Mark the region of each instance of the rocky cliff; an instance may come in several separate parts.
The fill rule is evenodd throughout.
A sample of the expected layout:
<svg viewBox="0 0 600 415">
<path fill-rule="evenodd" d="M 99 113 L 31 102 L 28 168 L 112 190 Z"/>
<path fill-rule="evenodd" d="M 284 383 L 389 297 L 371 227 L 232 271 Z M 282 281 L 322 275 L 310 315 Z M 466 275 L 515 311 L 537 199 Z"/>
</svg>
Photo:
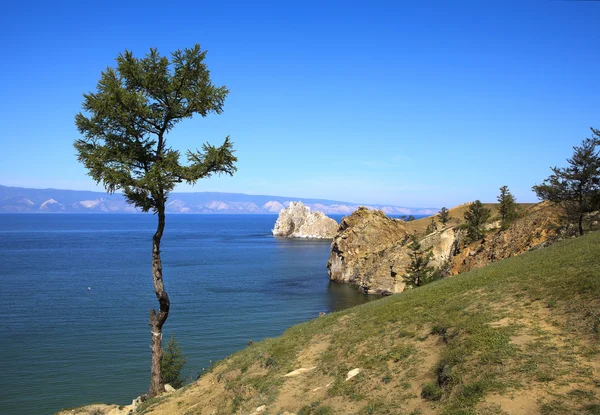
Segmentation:
<svg viewBox="0 0 600 415">
<path fill-rule="evenodd" d="M 450 258 L 451 275 L 455 275 L 466 272 L 525 252 L 542 246 L 557 235 L 563 220 L 557 207 L 548 203 L 541 203 L 526 210 L 507 230 L 491 229 L 486 237 L 481 241 L 461 246 L 457 242 Z"/>
<path fill-rule="evenodd" d="M 331 239 L 337 233 L 338 225 L 336 221 L 328 217 L 321 212 L 311 212 L 310 208 L 304 205 L 300 202 L 291 202 L 288 207 L 280 211 L 279 216 L 272 231 L 274 236 L 279 236 L 297 238 L 308 238 Z"/>
<path fill-rule="evenodd" d="M 405 222 L 387 217 L 384 212 L 362 207 L 343 219 L 333 240 L 330 257 L 327 266 L 329 270 L 330 279 L 334 281 L 355 284 L 366 293 L 392 293 L 401 292 L 405 286 L 399 271 L 404 270 L 410 261 L 402 242 L 407 234 L 407 230 Z"/>
<path fill-rule="evenodd" d="M 328 265 L 330 280 L 357 285 L 364 293 L 385 294 L 398 293 L 405 289 L 403 277 L 410 262 L 410 252 L 407 241 L 419 225 L 389 218 L 381 211 L 362 208 L 342 220 L 338 233 L 333 240 Z M 527 251 L 542 245 L 556 234 L 561 220 L 556 207 L 548 204 L 541 204 L 525 208 L 519 218 L 506 230 L 500 230 L 498 221 L 488 224 L 488 232 L 485 239 L 473 242 L 467 241 L 464 232 L 457 226 L 460 222 L 459 218 L 445 227 L 438 223 L 437 229 L 429 234 L 419 234 L 419 241 L 422 250 L 431 254 L 430 266 L 442 270 L 448 275 L 456 275 Z"/>
</svg>

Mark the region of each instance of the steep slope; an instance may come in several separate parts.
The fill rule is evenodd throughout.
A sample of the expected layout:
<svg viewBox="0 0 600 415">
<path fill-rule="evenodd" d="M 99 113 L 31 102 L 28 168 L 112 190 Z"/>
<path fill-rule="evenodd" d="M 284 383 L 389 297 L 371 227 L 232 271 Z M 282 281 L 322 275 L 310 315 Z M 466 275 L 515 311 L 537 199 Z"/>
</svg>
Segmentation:
<svg viewBox="0 0 600 415">
<path fill-rule="evenodd" d="M 190 386 L 143 404 L 139 413 L 158 414 L 430 414 L 520 414 L 525 415 L 600 414 L 600 233 L 596 232 L 579 238 L 566 240 L 545 248 L 501 261 L 480 269 L 292 327 L 280 337 L 257 343 L 217 364 Z M 70 413 L 90 413 L 84 408 Z"/>
<path fill-rule="evenodd" d="M 405 221 L 388 218 L 384 212 L 361 207 L 351 215 L 343 218 L 337 233 L 332 242 L 330 257 L 327 266 L 332 281 L 354 284 L 367 293 L 394 293 L 403 291 L 405 286 L 401 277 L 396 270 L 404 270 L 410 261 L 403 247 L 400 243 L 408 233 Z"/>
<path fill-rule="evenodd" d="M 561 224 L 559 209 L 554 205 L 545 203 L 534 205 L 521 205 L 519 218 L 506 230 L 501 230 L 499 221 L 495 220 L 496 205 L 489 205 L 492 212 L 492 220 L 487 226 L 488 232 L 484 239 L 471 242 L 466 239 L 466 232 L 461 229 L 468 204 L 459 206 L 450 210 L 452 220 L 444 225 L 436 221 L 434 216 L 417 221 L 405 222 L 388 218 L 380 211 L 365 209 L 355 212 L 344 220 L 333 240 L 330 257 L 327 265 L 331 280 L 350 283 L 358 286 L 361 291 L 372 294 L 398 293 L 406 289 L 403 278 L 411 262 L 409 236 L 414 234 L 419 235 L 419 241 L 422 251 L 432 255 L 430 265 L 443 270 L 444 275 L 455 275 L 513 256 L 518 255 L 543 243 L 555 236 Z M 419 231 L 425 223 L 430 224 L 435 220 L 435 230 L 425 235 L 425 230 Z"/>
</svg>

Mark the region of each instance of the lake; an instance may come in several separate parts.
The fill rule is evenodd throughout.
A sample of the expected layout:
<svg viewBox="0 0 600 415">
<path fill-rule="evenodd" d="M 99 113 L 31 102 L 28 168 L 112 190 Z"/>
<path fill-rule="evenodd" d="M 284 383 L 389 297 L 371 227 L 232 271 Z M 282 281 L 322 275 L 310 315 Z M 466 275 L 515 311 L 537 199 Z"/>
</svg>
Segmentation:
<svg viewBox="0 0 600 415">
<path fill-rule="evenodd" d="M 0 360 L 3 368 L 0 379 L 1 413 L 6 414 L 49 414 L 64 408 L 97 402 L 125 404 L 148 390 L 150 358 L 149 308 L 158 307 L 152 286 L 151 271 L 151 238 L 156 226 L 154 215 L 1 214 L 0 219 L 1 289 Z M 270 234 L 276 215 L 168 215 L 162 246 L 165 285 L 171 300 L 171 312 L 164 328 L 164 341 L 174 334 L 188 359 L 184 373 L 192 380 L 211 363 L 245 347 L 248 342 L 277 336 L 290 326 L 317 317 L 320 311 L 330 312 L 377 299 L 359 293 L 351 286 L 329 283 L 326 266 L 331 241 L 277 239 Z"/>
</svg>

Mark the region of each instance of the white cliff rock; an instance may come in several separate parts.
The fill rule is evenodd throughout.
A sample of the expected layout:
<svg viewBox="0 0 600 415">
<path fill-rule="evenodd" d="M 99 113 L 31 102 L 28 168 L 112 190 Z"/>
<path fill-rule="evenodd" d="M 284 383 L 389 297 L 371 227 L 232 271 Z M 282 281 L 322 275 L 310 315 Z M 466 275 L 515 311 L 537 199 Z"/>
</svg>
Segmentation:
<svg viewBox="0 0 600 415">
<path fill-rule="evenodd" d="M 328 217 L 321 212 L 311 212 L 310 208 L 305 206 L 300 202 L 291 202 L 288 207 L 280 211 L 279 216 L 272 231 L 274 236 L 280 236 L 296 238 L 310 238 L 331 239 L 337 234 L 338 225 L 336 221 Z"/>
</svg>

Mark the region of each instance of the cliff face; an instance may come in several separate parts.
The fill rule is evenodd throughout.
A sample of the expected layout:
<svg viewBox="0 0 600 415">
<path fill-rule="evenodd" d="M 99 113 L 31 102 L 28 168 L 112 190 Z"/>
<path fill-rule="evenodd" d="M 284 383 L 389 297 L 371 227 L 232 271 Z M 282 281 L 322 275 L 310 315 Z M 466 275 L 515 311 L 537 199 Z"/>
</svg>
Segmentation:
<svg viewBox="0 0 600 415">
<path fill-rule="evenodd" d="M 297 238 L 308 238 L 331 239 L 337 233 L 338 223 L 321 212 L 311 212 L 309 207 L 304 206 L 301 202 L 291 202 L 288 208 L 281 210 L 272 232 L 274 236 L 279 236 Z"/>
<path fill-rule="evenodd" d="M 340 224 L 337 235 L 333 239 L 330 256 L 327 266 L 329 270 L 330 279 L 334 281 L 354 284 L 359 286 L 362 291 L 369 293 L 392 293 L 401 292 L 405 285 L 398 271 L 407 265 L 410 261 L 401 243 L 407 233 L 404 221 L 389 218 L 381 211 L 361 207 L 349 216 L 345 217 Z"/>
<path fill-rule="evenodd" d="M 491 230 L 483 241 L 478 241 L 458 249 L 451 258 L 451 275 L 463 273 L 513 256 L 519 255 L 534 248 L 539 247 L 553 237 L 557 235 L 557 231 L 561 224 L 561 220 L 558 209 L 554 206 L 547 203 L 541 203 L 530 208 L 506 230 L 502 231 L 498 229 Z"/>
<path fill-rule="evenodd" d="M 342 220 L 338 233 L 333 240 L 328 266 L 330 279 L 334 281 L 355 284 L 365 293 L 386 294 L 401 292 L 405 289 L 403 277 L 410 262 L 410 252 L 406 240 L 411 233 L 410 224 L 402 221 L 388 218 L 383 212 L 362 208 Z M 542 244 L 555 235 L 560 221 L 557 209 L 549 204 L 540 204 L 529 208 L 506 230 L 500 231 L 498 222 L 488 224 L 488 235 L 482 240 L 468 243 L 462 230 L 450 226 L 439 229 L 432 233 L 420 236 L 421 249 L 432 254 L 430 264 L 435 268 L 443 268 L 452 276 L 525 252 Z"/>
</svg>

